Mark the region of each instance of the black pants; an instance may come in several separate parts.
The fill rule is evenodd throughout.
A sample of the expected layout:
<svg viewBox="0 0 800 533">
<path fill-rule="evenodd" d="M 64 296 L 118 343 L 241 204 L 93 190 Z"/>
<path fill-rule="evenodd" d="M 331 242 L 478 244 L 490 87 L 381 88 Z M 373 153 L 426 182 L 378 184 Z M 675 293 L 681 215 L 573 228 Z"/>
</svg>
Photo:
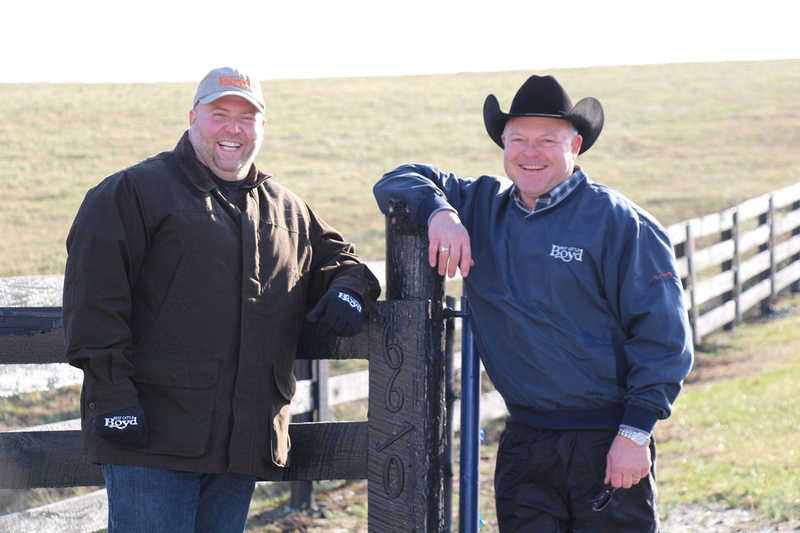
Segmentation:
<svg viewBox="0 0 800 533">
<path fill-rule="evenodd" d="M 659 531 L 659 521 L 656 506 L 657 493 L 655 482 L 655 442 L 650 443 L 653 465 L 649 476 L 629 489 L 618 489 L 607 506 L 601 511 L 594 511 L 589 502 L 602 491 L 606 465 L 606 457 L 616 433 L 612 431 L 562 431 L 533 429 L 508 421 L 501 436 L 496 464 L 495 483 L 496 506 L 500 533 L 567 533 L 654 533 Z"/>
</svg>

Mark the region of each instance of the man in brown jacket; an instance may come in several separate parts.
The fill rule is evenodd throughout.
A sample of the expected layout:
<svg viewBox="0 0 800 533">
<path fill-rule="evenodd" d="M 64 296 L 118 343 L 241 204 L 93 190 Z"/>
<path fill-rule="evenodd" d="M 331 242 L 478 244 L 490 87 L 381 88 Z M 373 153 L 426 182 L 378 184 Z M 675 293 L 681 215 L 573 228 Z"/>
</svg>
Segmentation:
<svg viewBox="0 0 800 533">
<path fill-rule="evenodd" d="M 63 308 L 68 362 L 85 372 L 81 404 L 84 452 L 88 460 L 102 465 L 109 493 L 109 532 L 243 531 L 256 479 L 274 475 L 286 462 L 290 445 L 288 434 L 289 405 L 295 391 L 293 366 L 303 318 L 315 323 L 320 334 L 343 336 L 358 334 L 370 304 L 379 296 L 380 285 L 343 236 L 315 215 L 304 201 L 257 169 L 254 161 L 263 137 L 265 104 L 258 81 L 228 67 L 212 70 L 199 85 L 189 117 L 189 128 L 174 148 L 110 176 L 87 193 L 69 234 Z"/>
</svg>

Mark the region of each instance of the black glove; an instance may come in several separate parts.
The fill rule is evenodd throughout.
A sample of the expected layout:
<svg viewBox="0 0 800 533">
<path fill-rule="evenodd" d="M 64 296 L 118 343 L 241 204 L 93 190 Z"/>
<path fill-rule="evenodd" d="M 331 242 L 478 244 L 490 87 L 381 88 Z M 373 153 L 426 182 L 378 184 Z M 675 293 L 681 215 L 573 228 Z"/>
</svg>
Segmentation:
<svg viewBox="0 0 800 533">
<path fill-rule="evenodd" d="M 134 406 L 103 415 L 95 417 L 93 421 L 93 433 L 114 443 L 136 447 L 145 447 L 148 443 L 148 428 L 146 416 L 141 406 Z"/>
<path fill-rule="evenodd" d="M 357 335 L 362 329 L 364 320 L 362 300 L 360 296 L 351 290 L 338 288 L 332 288 L 325 293 L 313 310 L 306 315 L 306 321 L 313 323 L 318 323 L 317 331 L 322 335 L 345 337 Z"/>
</svg>

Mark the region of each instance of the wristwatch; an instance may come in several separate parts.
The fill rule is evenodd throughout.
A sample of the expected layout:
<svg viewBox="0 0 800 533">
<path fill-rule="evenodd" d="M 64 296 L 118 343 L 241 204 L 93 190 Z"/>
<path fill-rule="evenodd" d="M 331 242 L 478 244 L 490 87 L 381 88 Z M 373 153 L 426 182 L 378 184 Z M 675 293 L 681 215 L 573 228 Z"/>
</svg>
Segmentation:
<svg viewBox="0 0 800 533">
<path fill-rule="evenodd" d="M 650 436 L 644 432 L 636 431 L 625 428 L 619 428 L 618 435 L 631 439 L 638 447 L 647 446 L 650 444 Z"/>
</svg>

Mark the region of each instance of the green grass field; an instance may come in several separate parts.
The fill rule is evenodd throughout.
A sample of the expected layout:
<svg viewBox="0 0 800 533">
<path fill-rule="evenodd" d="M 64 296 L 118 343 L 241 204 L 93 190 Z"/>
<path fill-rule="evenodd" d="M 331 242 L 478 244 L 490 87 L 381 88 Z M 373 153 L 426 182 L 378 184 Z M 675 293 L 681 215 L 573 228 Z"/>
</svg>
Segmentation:
<svg viewBox="0 0 800 533">
<path fill-rule="evenodd" d="M 772 318 L 744 324 L 732 332 L 719 333 L 697 350 L 695 368 L 676 405 L 673 416 L 657 425 L 656 432 L 659 442 L 659 475 L 661 499 L 668 507 L 687 502 L 722 502 L 730 506 L 751 509 L 770 519 L 781 520 L 800 517 L 800 478 L 797 474 L 800 461 L 800 349 L 797 341 L 800 330 L 800 295 L 780 301 Z"/>
<path fill-rule="evenodd" d="M 666 225 L 729 207 L 740 201 L 786 186 L 800 179 L 796 170 L 800 128 L 800 60 L 784 60 L 569 69 L 542 71 L 556 76 L 576 101 L 585 96 L 599 97 L 606 110 L 606 128 L 595 146 L 579 160 L 594 180 L 616 188 L 650 211 Z M 256 163 L 305 198 L 320 215 L 345 233 L 367 260 L 384 258 L 384 222 L 371 195 L 372 184 L 386 171 L 406 162 L 427 162 L 464 176 L 502 172 L 502 154 L 485 132 L 481 110 L 486 94 L 495 93 L 506 111 L 516 90 L 531 72 L 500 72 L 420 76 L 263 81 L 268 108 L 265 141 Z M 160 151 L 171 149 L 186 128 L 195 84 L 0 84 L 0 227 L 0 277 L 62 273 L 65 261 L 64 238 L 86 190 L 114 172 Z"/>
</svg>

